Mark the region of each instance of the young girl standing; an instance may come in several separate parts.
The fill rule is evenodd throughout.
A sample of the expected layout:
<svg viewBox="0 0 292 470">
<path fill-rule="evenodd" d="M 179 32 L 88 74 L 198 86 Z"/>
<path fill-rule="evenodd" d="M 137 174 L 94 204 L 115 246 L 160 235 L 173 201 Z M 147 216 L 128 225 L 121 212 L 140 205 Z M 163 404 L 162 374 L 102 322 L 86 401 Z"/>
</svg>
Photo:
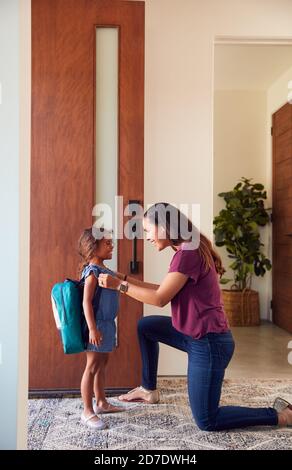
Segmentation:
<svg viewBox="0 0 292 470">
<path fill-rule="evenodd" d="M 112 258 L 113 244 L 112 240 L 108 233 L 103 239 L 96 239 L 92 234 L 92 228 L 84 230 L 79 240 L 79 253 L 82 259 L 81 278 L 84 282 L 83 307 L 86 322 L 84 322 L 84 332 L 88 339 L 86 353 L 86 365 L 81 382 L 81 393 L 84 406 L 84 410 L 81 416 L 81 421 L 86 425 L 92 428 L 99 429 L 104 429 L 106 426 L 104 422 L 98 418 L 97 414 L 118 412 L 124 410 L 110 404 L 106 399 L 104 390 L 105 384 L 105 370 L 109 357 L 109 352 L 113 351 L 116 345 L 116 329 L 115 320 L 118 310 L 118 292 L 106 290 L 98 285 L 98 277 L 100 273 L 107 273 L 115 276 L 115 273 L 104 265 L 104 260 Z M 94 411 L 92 399 L 93 392 L 96 400 L 96 408 Z"/>
</svg>

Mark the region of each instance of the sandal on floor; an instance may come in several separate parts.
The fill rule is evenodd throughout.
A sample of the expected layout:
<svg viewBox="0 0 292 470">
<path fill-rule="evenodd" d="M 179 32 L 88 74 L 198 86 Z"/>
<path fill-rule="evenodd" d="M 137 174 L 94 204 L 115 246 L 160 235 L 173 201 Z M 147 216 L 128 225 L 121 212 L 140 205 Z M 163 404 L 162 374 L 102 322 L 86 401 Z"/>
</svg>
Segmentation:
<svg viewBox="0 0 292 470">
<path fill-rule="evenodd" d="M 278 413 L 278 416 L 282 415 L 285 419 L 286 424 L 284 425 L 287 427 L 292 427 L 292 404 L 290 403 L 286 400 L 280 397 L 277 397 L 274 402 L 273 407 Z"/>
<path fill-rule="evenodd" d="M 106 428 L 107 427 L 105 423 L 101 420 L 100 419 L 93 421 L 92 422 L 92 418 L 96 417 L 97 418 L 96 414 L 94 413 L 88 416 L 85 416 L 83 412 L 81 415 L 81 422 L 85 425 L 93 429 L 100 430 L 102 430 Z"/>
<path fill-rule="evenodd" d="M 274 402 L 273 407 L 276 411 L 280 412 L 287 408 L 291 409 L 292 411 L 292 404 L 290 403 L 284 399 L 280 397 L 277 397 Z"/>
</svg>

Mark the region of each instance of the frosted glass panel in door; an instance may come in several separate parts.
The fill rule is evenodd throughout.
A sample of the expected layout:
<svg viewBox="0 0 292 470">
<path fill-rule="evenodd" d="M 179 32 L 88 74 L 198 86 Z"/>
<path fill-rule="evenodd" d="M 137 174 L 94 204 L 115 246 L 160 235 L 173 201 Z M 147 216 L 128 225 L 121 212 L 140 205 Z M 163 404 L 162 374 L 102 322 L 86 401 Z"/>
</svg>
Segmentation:
<svg viewBox="0 0 292 470">
<path fill-rule="evenodd" d="M 106 27 L 98 27 L 96 30 L 96 147 L 96 204 L 103 203 L 110 205 L 113 218 L 110 217 L 104 221 L 106 228 L 114 229 L 115 205 L 115 197 L 118 192 L 117 184 L 118 178 L 118 68 L 119 31 L 118 28 Z M 112 260 L 105 263 L 113 270 L 117 270 L 117 246 L 115 246 Z"/>
</svg>

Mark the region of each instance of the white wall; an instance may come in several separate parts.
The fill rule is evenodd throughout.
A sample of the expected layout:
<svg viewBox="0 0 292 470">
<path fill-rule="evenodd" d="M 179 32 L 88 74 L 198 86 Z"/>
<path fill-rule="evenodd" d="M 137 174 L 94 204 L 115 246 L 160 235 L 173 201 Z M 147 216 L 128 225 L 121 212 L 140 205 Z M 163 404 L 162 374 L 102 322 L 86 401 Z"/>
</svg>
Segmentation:
<svg viewBox="0 0 292 470">
<path fill-rule="evenodd" d="M 146 31 L 145 134 L 145 204 L 161 200 L 181 202 L 200 202 L 202 215 L 201 222 L 202 229 L 207 235 L 212 236 L 213 201 L 213 46 L 216 36 L 281 39 L 285 37 L 292 38 L 292 2 L 288 0 L 204 0 L 146 0 Z M 156 253 L 151 246 L 145 249 L 145 280 L 161 280 L 165 274 L 171 257 L 171 253 Z M 181 354 L 166 348 L 161 348 L 159 374 L 184 374 L 186 370 L 186 361 Z M 144 313 L 149 314 L 155 310 L 147 306 Z"/>
<path fill-rule="evenodd" d="M 267 164 L 267 128 L 266 124 L 267 116 L 267 95 L 265 91 L 235 90 L 217 90 L 214 96 L 214 217 L 225 205 L 224 200 L 217 195 L 221 192 L 231 190 L 242 177 L 252 178 L 254 183 L 262 183 L 270 194 L 271 187 L 267 185 L 267 174 L 266 170 Z M 261 318 L 268 319 L 271 296 L 269 289 L 268 277 L 258 278 L 254 277 L 251 287 L 259 291 L 260 298 Z M 268 256 L 270 246 L 270 226 L 262 231 L 262 240 L 265 244 L 264 251 Z M 217 248 L 222 257 L 225 269 L 231 262 L 227 255 L 225 248 Z M 224 276 L 233 279 L 233 273 L 229 268 Z"/>
<path fill-rule="evenodd" d="M 288 85 L 292 80 L 292 65 L 288 70 L 275 81 L 269 88 L 267 92 L 267 112 L 269 117 L 268 126 L 270 126 L 272 121 L 271 120 L 271 115 L 284 105 L 286 102 L 287 104 L 289 90 L 291 93 L 292 87 L 292 82 L 288 90 Z M 269 147 L 271 147 L 271 141 L 269 138 Z M 292 63 L 292 56 L 291 61 Z"/>
<path fill-rule="evenodd" d="M 1 351 L 0 376 L 1 389 L 0 412 L 1 417 L 0 444 L 0 449 L 12 449 L 16 447 L 17 397 L 18 360 L 19 316 L 18 294 L 19 284 L 18 276 L 19 254 L 18 240 L 19 224 L 19 190 L 18 186 L 19 178 L 19 164 L 18 160 L 19 144 L 19 129 L 18 125 L 19 113 L 18 91 L 19 81 L 19 56 L 17 23 L 18 25 L 18 9 L 17 0 L 0 3 L 0 54 L 1 60 L 0 79 L 2 87 L 2 101 L 0 105 L 0 144 L 1 166 L 0 181 L 1 227 L 0 238 L 2 250 L 1 256 L 2 268 L 0 272 L 1 298 L 0 336 Z"/>
</svg>

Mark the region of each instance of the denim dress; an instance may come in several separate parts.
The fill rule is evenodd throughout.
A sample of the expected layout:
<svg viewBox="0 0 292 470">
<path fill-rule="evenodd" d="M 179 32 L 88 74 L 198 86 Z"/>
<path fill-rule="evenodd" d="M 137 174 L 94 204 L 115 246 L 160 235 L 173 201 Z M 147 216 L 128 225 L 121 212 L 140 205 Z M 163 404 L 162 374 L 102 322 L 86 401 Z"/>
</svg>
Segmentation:
<svg viewBox="0 0 292 470">
<path fill-rule="evenodd" d="M 83 320 L 83 333 L 87 351 L 104 352 L 110 352 L 114 350 L 116 346 L 116 325 L 115 321 L 119 307 L 119 293 L 115 290 L 104 288 L 97 285 L 92 302 L 96 325 L 98 330 L 101 332 L 103 340 L 99 346 L 96 346 L 88 342 L 89 334 L 87 323 L 85 317 Z M 85 283 L 86 278 L 93 273 L 97 280 L 100 273 L 106 273 L 116 277 L 115 273 L 109 269 L 101 267 L 97 265 L 92 264 L 85 267 L 82 272 L 81 279 Z"/>
</svg>

